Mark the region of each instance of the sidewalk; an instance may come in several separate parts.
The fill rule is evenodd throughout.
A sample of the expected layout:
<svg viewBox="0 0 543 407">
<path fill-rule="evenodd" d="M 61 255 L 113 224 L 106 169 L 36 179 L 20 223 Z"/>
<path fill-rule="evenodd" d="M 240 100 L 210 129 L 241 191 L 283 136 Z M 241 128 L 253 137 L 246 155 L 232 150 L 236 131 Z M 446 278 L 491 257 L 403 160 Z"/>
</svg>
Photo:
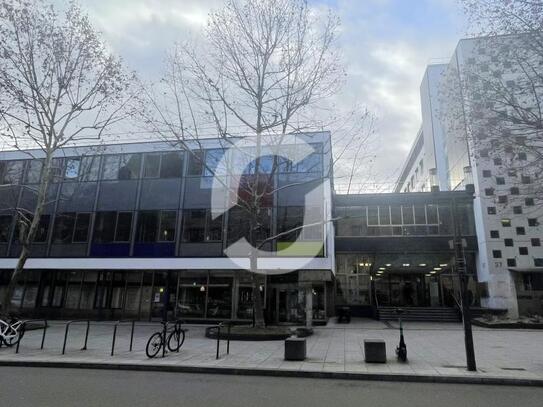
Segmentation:
<svg viewBox="0 0 543 407">
<path fill-rule="evenodd" d="M 42 330 L 29 331 L 22 340 L 19 353 L 15 354 L 15 348 L 0 348 L 0 365 L 24 364 L 29 365 L 47 364 L 51 366 L 68 363 L 88 367 L 144 369 L 225 373 L 368 379 L 481 383 L 529 384 L 543 386 L 543 331 L 490 329 L 474 327 L 474 340 L 478 372 L 466 372 L 462 324 L 406 322 L 404 332 L 408 350 L 408 364 L 396 362 L 395 348 L 399 339 L 397 324 L 361 319 L 348 324 L 337 325 L 331 321 L 326 327 L 316 327 L 313 336 L 307 338 L 308 358 L 302 362 L 283 361 L 284 347 L 282 341 L 251 342 L 231 341 L 230 354 L 226 355 L 226 341 L 221 341 L 220 359 L 216 360 L 216 341 L 204 337 L 205 326 L 188 326 L 187 338 L 179 353 L 168 353 L 165 358 L 148 359 L 145 354 L 145 345 L 151 333 L 159 329 L 160 324 L 137 323 L 135 332 L 133 351 L 129 353 L 130 325 L 121 325 L 118 329 L 114 355 L 110 357 L 113 323 L 91 323 L 87 351 L 80 350 L 84 343 L 85 325 L 71 325 L 65 355 L 61 355 L 65 323 L 54 320 L 47 331 L 44 349 L 40 350 Z M 368 364 L 364 362 L 363 339 L 383 339 L 386 343 L 388 360 L 387 364 Z"/>
</svg>

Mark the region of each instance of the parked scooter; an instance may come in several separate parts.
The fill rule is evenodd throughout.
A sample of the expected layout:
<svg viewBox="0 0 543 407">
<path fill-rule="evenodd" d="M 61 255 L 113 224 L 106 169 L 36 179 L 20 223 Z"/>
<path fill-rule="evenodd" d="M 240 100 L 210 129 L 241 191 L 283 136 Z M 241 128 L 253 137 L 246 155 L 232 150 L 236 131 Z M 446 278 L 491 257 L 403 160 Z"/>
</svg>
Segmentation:
<svg viewBox="0 0 543 407">
<path fill-rule="evenodd" d="M 398 315 L 399 320 L 400 340 L 398 347 L 396 349 L 396 353 L 398 360 L 402 362 L 406 362 L 407 360 L 407 347 L 404 340 L 403 329 L 402 320 L 401 316 L 404 311 L 399 308 L 395 310 Z"/>
</svg>

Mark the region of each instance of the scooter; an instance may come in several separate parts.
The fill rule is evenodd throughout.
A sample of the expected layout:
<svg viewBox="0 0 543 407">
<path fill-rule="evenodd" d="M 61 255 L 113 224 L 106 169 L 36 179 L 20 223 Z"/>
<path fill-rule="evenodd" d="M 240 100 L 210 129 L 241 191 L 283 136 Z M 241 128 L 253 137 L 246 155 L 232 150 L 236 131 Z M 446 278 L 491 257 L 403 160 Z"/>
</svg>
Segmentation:
<svg viewBox="0 0 543 407">
<path fill-rule="evenodd" d="M 401 315 L 404 311 L 401 309 L 397 309 L 396 312 L 398 315 L 399 319 L 400 341 L 398 346 L 396 349 L 396 353 L 398 360 L 402 362 L 406 362 L 407 360 L 407 347 L 404 340 L 403 329 Z"/>
</svg>

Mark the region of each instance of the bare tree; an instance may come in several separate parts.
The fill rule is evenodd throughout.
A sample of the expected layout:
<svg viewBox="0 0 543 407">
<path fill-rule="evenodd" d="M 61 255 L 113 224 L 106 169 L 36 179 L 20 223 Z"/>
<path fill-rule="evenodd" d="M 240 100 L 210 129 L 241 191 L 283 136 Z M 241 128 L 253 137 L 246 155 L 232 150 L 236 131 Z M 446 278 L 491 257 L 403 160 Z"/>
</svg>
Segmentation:
<svg viewBox="0 0 543 407">
<path fill-rule="evenodd" d="M 55 155 L 61 148 L 91 140 L 98 141 L 104 131 L 124 117 L 131 75 L 125 73 L 119 59 L 111 55 L 85 15 L 74 1 L 67 4 L 62 13 L 57 12 L 54 7 L 43 0 L 5 0 L 0 3 L 0 126 L 1 133 L 11 147 L 24 152 L 30 148 L 39 149 L 39 154 L 28 153 L 38 166 L 34 205 L 24 210 L 17 210 L 19 237 L 21 251 L 3 301 L 3 311 L 8 312 L 12 292 L 30 254 L 32 244 L 40 227 L 40 220 L 50 199 L 50 186 L 59 172 Z"/>
<path fill-rule="evenodd" d="M 218 137 L 226 148 L 234 149 L 240 157 L 244 153 L 234 143 L 240 136 L 250 140 L 254 146 L 256 159 L 245 164 L 252 166 L 249 174 L 228 174 L 240 177 L 239 190 L 226 194 L 248 223 L 247 239 L 252 248 L 249 254 L 256 325 L 264 326 L 263 309 L 259 289 L 261 282 L 258 272 L 258 249 L 284 235 L 299 232 L 302 228 L 320 226 L 313 224 L 300 226 L 271 236 L 267 230 L 265 209 L 274 193 L 283 188 L 274 184 L 274 177 L 281 163 L 279 159 L 269 160 L 262 157 L 269 153 L 270 146 L 282 146 L 287 134 L 320 129 L 326 125 L 321 117 L 332 116 L 336 122 L 346 125 L 337 114 L 321 108 L 320 103 L 336 93 L 341 87 L 345 74 L 337 44 L 338 18 L 330 12 L 321 14 L 309 7 L 305 0 L 229 0 L 223 8 L 210 13 L 203 44 L 178 44 L 167 59 L 166 74 L 160 85 L 153 89 L 145 88 L 147 97 L 146 124 L 157 134 L 200 160 L 197 147 L 205 137 Z M 334 161 L 351 152 L 347 144 L 361 143 L 361 150 L 372 131 L 367 131 L 373 118 L 369 112 L 363 110 L 356 115 L 359 125 L 353 123 L 351 130 L 342 132 L 345 148 L 335 156 Z M 208 172 L 220 178 L 216 171 L 203 162 Z M 364 129 L 364 133 L 353 137 L 353 131 Z M 223 182 L 224 189 L 229 190 L 230 184 Z M 350 167 L 346 175 L 355 173 Z M 353 156 L 355 166 L 360 165 Z M 315 122 L 317 115 L 322 120 Z"/>
<path fill-rule="evenodd" d="M 541 175 L 543 165 L 543 2 L 532 0 L 460 0 L 471 23 L 472 33 L 480 36 L 467 41 L 467 52 L 462 63 L 452 63 L 445 81 L 448 85 L 444 95 L 444 115 L 450 129 L 459 134 L 464 134 L 473 149 L 475 156 L 483 156 L 496 161 L 497 175 L 511 179 L 506 185 L 515 184 L 513 192 L 521 197 L 528 195 L 541 196 L 543 185 Z"/>
</svg>

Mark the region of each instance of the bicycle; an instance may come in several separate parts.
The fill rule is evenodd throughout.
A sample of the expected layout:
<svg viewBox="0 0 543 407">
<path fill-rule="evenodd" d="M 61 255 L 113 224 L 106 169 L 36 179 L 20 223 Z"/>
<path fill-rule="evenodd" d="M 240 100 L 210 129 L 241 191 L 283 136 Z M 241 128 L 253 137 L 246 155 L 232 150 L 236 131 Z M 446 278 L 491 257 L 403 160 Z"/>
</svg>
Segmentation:
<svg viewBox="0 0 543 407">
<path fill-rule="evenodd" d="M 178 352 L 184 342 L 186 330 L 181 328 L 182 321 L 177 320 L 174 325 L 172 330 L 168 330 L 168 322 L 161 322 L 163 326 L 162 331 L 158 331 L 152 334 L 147 343 L 146 348 L 146 354 L 149 358 L 153 358 L 160 352 L 161 348 L 165 354 L 167 348 L 171 352 Z"/>
<path fill-rule="evenodd" d="M 8 321 L 0 318 L 0 346 L 4 344 L 9 347 L 16 345 L 22 338 L 24 334 L 23 325 L 23 321 L 15 318 L 12 318 Z"/>
</svg>

